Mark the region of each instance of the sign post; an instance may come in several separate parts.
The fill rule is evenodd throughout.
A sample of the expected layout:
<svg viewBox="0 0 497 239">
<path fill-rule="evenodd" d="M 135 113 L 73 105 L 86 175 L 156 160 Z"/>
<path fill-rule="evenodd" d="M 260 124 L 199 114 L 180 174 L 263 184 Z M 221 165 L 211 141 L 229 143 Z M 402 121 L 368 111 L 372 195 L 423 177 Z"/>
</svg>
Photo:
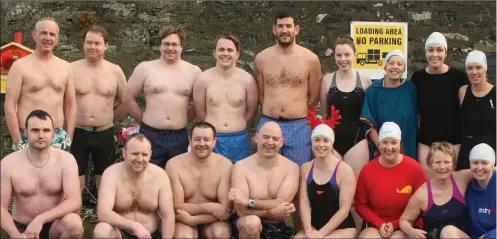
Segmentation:
<svg viewBox="0 0 497 239">
<path fill-rule="evenodd" d="M 391 51 L 397 49 L 403 52 L 406 60 L 406 69 L 403 77 L 407 78 L 407 62 L 408 28 L 408 24 L 404 22 L 353 22 L 351 24 L 351 36 L 354 41 L 357 53 L 356 61 L 354 63 L 354 69 L 364 73 L 370 76 L 372 80 L 377 80 L 384 77 L 385 56 Z"/>
</svg>

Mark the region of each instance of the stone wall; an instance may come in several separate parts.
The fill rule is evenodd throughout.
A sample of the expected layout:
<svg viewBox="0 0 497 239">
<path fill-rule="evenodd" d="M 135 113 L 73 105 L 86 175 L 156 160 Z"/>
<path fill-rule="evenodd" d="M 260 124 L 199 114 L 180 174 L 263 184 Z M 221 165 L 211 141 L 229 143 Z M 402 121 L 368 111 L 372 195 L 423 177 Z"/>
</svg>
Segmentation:
<svg viewBox="0 0 497 239">
<path fill-rule="evenodd" d="M 273 15 L 277 10 L 286 10 L 296 13 L 302 29 L 297 39 L 299 43 L 311 49 L 320 57 L 324 73 L 336 70 L 332 56 L 326 56 L 325 52 L 340 35 L 349 35 L 350 21 L 383 21 L 408 22 L 409 52 L 409 74 L 425 65 L 424 40 L 433 31 L 448 33 L 449 55 L 446 62 L 456 67 L 462 67 L 466 54 L 476 44 L 495 47 L 496 23 L 496 2 L 421 2 L 415 1 L 341 2 L 245 2 L 226 1 L 107 1 L 65 2 L 1 1 L 2 16 L 0 22 L 1 42 L 12 42 L 14 30 L 24 34 L 24 44 L 33 49 L 34 45 L 31 34 L 35 21 L 43 16 L 53 16 L 60 24 L 60 43 L 56 49 L 56 54 L 69 61 L 82 58 L 82 29 L 89 24 L 97 23 L 106 27 L 110 34 L 110 46 L 106 58 L 120 65 L 128 77 L 139 62 L 159 57 L 158 33 L 161 28 L 171 23 L 182 23 L 188 34 L 183 58 L 198 65 L 204 70 L 216 64 L 212 55 L 214 40 L 219 34 L 230 32 L 238 36 L 242 43 L 242 53 L 238 65 L 251 72 L 253 57 L 260 50 L 275 43 L 271 30 Z M 1 128 L 3 133 L 2 141 L 6 139 L 6 127 L 2 116 Z M 0 154 L 5 154 L 5 149 Z"/>
</svg>

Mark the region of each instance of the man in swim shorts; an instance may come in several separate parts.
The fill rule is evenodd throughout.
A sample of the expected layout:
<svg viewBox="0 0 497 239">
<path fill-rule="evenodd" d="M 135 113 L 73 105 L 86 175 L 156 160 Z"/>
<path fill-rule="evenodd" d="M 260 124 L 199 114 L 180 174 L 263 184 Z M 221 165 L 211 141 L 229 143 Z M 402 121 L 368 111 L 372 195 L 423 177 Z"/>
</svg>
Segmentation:
<svg viewBox="0 0 497 239">
<path fill-rule="evenodd" d="M 166 171 L 170 179 L 173 192 L 173 196 L 176 215 L 175 238 L 231 238 L 231 230 L 228 221 L 232 211 L 232 204 L 228 198 L 228 192 L 230 188 L 231 174 L 232 164 L 230 160 L 218 154 L 212 152 L 213 148 L 216 143 L 216 131 L 213 125 L 206 122 L 199 122 L 193 126 L 190 134 L 191 146 L 191 151 L 172 158 L 166 165 Z"/>
<path fill-rule="evenodd" d="M 114 134 L 114 127 L 113 120 L 118 120 L 122 114 L 113 110 L 114 101 L 117 99 L 119 104 L 123 104 L 125 98 L 126 78 L 121 68 L 117 65 L 107 61 L 104 58 L 104 54 L 108 46 L 108 32 L 101 26 L 96 25 L 89 28 L 86 33 L 83 47 L 86 58 L 71 63 L 75 80 L 74 84 L 76 93 L 77 110 L 76 125 L 71 151 L 78 163 L 81 189 L 84 190 L 85 180 L 85 174 L 87 170 L 88 161 L 90 154 L 93 162 L 97 188 L 99 187 L 102 173 L 107 167 L 115 162 L 115 146 L 116 140 Z"/>
<path fill-rule="evenodd" d="M 82 201 L 77 172 L 77 162 L 71 154 L 60 149 L 51 146 L 52 138 L 54 134 L 54 124 L 51 117 L 46 111 L 36 110 L 30 113 L 25 120 L 26 135 L 28 147 L 10 154 L 1 160 L 1 188 L 1 211 L 0 215 L 1 221 L 1 228 L 12 238 L 83 238 L 83 224 L 80 216 L 74 213 L 81 207 Z M 11 196 L 15 196 L 11 215 L 8 210 Z"/>
<path fill-rule="evenodd" d="M 230 159 L 234 163 L 249 156 L 249 140 L 247 128 L 247 124 L 257 111 L 258 105 L 258 101 L 257 84 L 253 77 L 247 72 L 242 69 L 236 67 L 236 61 L 239 57 L 240 51 L 240 42 L 234 35 L 227 34 L 218 38 L 214 53 L 216 60 L 216 66 L 205 71 L 195 83 L 193 99 L 198 118 L 214 125 L 217 132 L 214 152 L 222 155 Z"/>
<path fill-rule="evenodd" d="M 257 130 L 265 123 L 269 121 L 276 121 L 282 129 L 285 143 L 281 150 L 281 154 L 300 165 L 311 160 L 312 156 L 311 145 L 311 129 L 305 118 L 308 114 L 308 110 L 315 106 L 318 100 L 321 81 L 321 67 L 319 59 L 315 53 L 295 43 L 295 38 L 301 28 L 295 24 L 295 17 L 285 13 L 281 13 L 276 16 L 275 23 L 272 27 L 274 34 L 277 38 L 277 44 L 268 48 L 257 54 L 254 61 L 255 65 L 255 72 L 259 93 L 259 101 L 262 108 L 262 115 Z"/>
<path fill-rule="evenodd" d="M 170 25 L 162 31 L 160 39 L 160 47 L 161 57 L 155 60 L 142 62 L 135 69 L 128 82 L 128 88 L 132 98 L 128 104 L 128 112 L 140 125 L 139 132 L 145 135 L 152 142 L 152 152 L 151 163 L 155 164 L 164 169 L 168 160 L 177 155 L 187 152 L 189 143 L 187 128 L 187 123 L 195 118 L 195 109 L 188 107 L 191 101 L 194 81 L 202 72 L 200 68 L 181 59 L 181 55 L 185 42 L 185 33 L 182 27 L 178 25 Z M 146 103 L 145 112 L 142 112 L 135 99 L 143 90 Z M 120 112 L 119 108 L 115 110 Z"/>
<path fill-rule="evenodd" d="M 232 232 L 235 238 L 290 238 L 294 233 L 294 229 L 285 224 L 284 217 L 289 216 L 297 210 L 292 202 L 298 190 L 299 184 L 299 168 L 297 164 L 278 153 L 284 141 L 281 129 L 277 123 L 273 122 L 267 122 L 260 129 L 255 138 L 258 149 L 257 153 L 236 163 L 232 169 L 231 188 L 228 195 L 229 199 L 233 201 L 236 211 L 231 218 L 232 228 Z"/>
<path fill-rule="evenodd" d="M 126 239 L 149 238 L 156 239 L 173 237 L 175 229 L 175 219 L 171 187 L 168 176 L 164 169 L 149 163 L 151 154 L 151 143 L 143 134 L 137 133 L 128 138 L 122 151 L 124 161 L 112 165 L 106 169 L 102 177 L 98 198 L 97 211 L 99 221 L 94 230 L 93 238 L 121 238 Z"/>
<path fill-rule="evenodd" d="M 37 22 L 33 31 L 33 39 L 36 43 L 36 47 L 33 53 L 14 62 L 7 76 L 6 91 L 4 107 L 6 121 L 13 143 L 12 150 L 22 150 L 29 145 L 26 137 L 24 131 L 25 120 L 27 115 L 34 110 L 41 109 L 47 112 L 52 116 L 54 125 L 54 134 L 52 140 L 52 146 L 69 152 L 76 119 L 76 105 L 73 81 L 72 76 L 72 68 L 68 62 L 53 55 L 53 51 L 59 40 L 59 27 L 53 18 L 46 17 Z M 65 130 L 63 127 L 65 122 Z"/>
</svg>

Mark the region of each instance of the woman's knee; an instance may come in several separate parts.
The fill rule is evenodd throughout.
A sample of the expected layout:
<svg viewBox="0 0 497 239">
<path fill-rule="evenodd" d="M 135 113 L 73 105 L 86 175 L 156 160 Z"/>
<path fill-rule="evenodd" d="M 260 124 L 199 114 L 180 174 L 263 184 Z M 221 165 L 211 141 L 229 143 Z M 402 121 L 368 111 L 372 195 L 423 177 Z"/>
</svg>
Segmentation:
<svg viewBox="0 0 497 239">
<path fill-rule="evenodd" d="M 458 228 L 452 225 L 448 225 L 444 227 L 443 227 L 440 234 L 440 238 L 469 238 L 465 233 Z"/>
<path fill-rule="evenodd" d="M 371 227 L 370 227 L 362 230 L 359 235 L 358 238 L 381 238 L 381 236 L 378 229 Z"/>
</svg>

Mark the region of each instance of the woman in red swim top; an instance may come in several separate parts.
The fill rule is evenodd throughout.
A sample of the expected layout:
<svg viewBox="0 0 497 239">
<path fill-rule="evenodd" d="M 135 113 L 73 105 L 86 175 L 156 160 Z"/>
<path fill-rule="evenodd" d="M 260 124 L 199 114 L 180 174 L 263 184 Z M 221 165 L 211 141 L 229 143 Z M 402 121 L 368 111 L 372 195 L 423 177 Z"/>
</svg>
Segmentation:
<svg viewBox="0 0 497 239">
<path fill-rule="evenodd" d="M 406 209 L 401 217 L 399 225 L 403 232 L 407 234 L 409 238 L 427 238 L 431 239 L 448 238 L 470 238 L 466 233 L 468 225 L 468 208 L 464 196 L 469 182 L 472 178 L 472 173 L 468 170 L 454 172 L 456 161 L 456 151 L 454 146 L 447 142 L 436 142 L 432 144 L 427 156 L 427 164 L 431 171 L 433 177 L 420 187 L 411 198 Z M 424 230 L 412 226 L 413 222 L 422 214 L 423 218 Z"/>
<path fill-rule="evenodd" d="M 399 219 L 413 193 L 427 180 L 423 169 L 419 163 L 413 159 L 400 153 L 401 135 L 401 131 L 398 125 L 393 122 L 385 122 L 382 126 L 379 133 L 379 150 L 381 155 L 364 166 L 360 174 L 355 195 L 355 207 L 357 212 L 366 222 L 365 229 L 359 234 L 359 238 L 402 238 L 406 236 L 399 228 Z M 419 227 L 423 226 L 419 223 Z"/>
</svg>

